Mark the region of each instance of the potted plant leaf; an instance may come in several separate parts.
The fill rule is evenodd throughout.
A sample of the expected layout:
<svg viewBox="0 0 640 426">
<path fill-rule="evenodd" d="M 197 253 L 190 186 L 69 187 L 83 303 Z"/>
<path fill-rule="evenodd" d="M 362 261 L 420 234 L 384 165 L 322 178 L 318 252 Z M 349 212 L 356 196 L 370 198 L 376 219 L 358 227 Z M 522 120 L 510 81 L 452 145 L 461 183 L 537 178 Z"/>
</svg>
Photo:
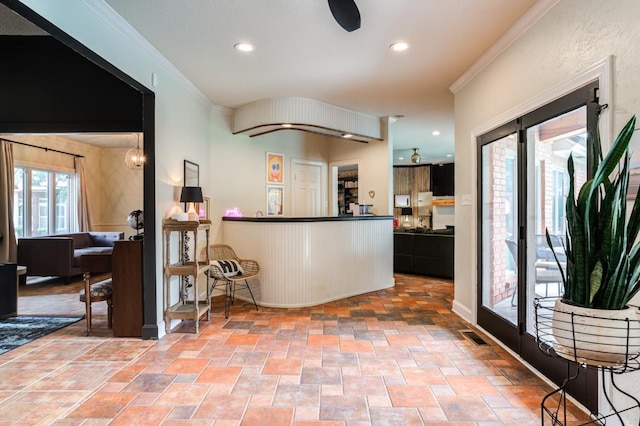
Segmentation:
<svg viewBox="0 0 640 426">
<path fill-rule="evenodd" d="M 630 213 L 627 207 L 627 196 L 630 174 L 630 160 L 629 145 L 635 128 L 636 120 L 635 114 L 619 133 L 609 151 L 603 160 L 600 136 L 596 134 L 592 142 L 594 165 L 593 178 L 586 181 L 579 190 L 576 198 L 573 157 L 569 155 L 568 164 L 570 187 L 566 202 L 567 231 L 565 235 L 564 250 L 566 254 L 566 267 L 555 257 L 561 271 L 564 287 L 564 295 L 554 303 L 552 331 L 556 342 L 553 349 L 561 356 L 581 363 L 610 366 L 623 364 L 640 353 L 640 318 L 637 307 L 631 307 L 627 304 L 640 289 L 640 243 L 636 241 L 640 230 L 640 201 L 637 195 Z M 551 248 L 552 243 L 547 231 L 547 242 Z"/>
</svg>

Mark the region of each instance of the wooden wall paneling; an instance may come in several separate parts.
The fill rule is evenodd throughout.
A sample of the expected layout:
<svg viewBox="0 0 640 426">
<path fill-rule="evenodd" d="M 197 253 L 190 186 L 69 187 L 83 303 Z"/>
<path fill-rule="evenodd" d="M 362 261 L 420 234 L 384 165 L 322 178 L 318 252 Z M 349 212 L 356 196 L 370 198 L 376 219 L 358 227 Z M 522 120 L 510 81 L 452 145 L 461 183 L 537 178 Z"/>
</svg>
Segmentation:
<svg viewBox="0 0 640 426">
<path fill-rule="evenodd" d="M 431 168 L 430 164 L 425 166 L 415 167 L 414 170 L 414 177 L 413 188 L 418 192 L 426 192 L 430 191 L 430 176 Z"/>
<path fill-rule="evenodd" d="M 413 167 L 393 167 L 393 179 L 394 195 L 410 195 L 411 197 L 410 202 L 413 207 L 414 199 L 412 194 L 413 176 Z M 402 220 L 401 213 L 400 215 L 401 209 L 396 207 L 394 203 L 393 214 L 394 212 L 394 219 Z"/>
</svg>

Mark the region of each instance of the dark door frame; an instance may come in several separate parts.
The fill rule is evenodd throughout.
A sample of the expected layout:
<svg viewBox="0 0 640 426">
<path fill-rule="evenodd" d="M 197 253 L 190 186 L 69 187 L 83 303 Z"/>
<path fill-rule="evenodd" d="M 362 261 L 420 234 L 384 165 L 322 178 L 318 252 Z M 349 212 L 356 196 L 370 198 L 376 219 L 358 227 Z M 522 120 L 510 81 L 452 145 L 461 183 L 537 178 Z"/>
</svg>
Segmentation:
<svg viewBox="0 0 640 426">
<path fill-rule="evenodd" d="M 518 194 L 518 257 L 517 261 L 518 281 L 518 314 L 517 325 L 512 324 L 483 306 L 482 296 L 482 286 L 483 268 L 491 266 L 482 264 L 482 202 L 477 202 L 477 291 L 478 296 L 476 304 L 478 324 L 515 352 L 521 356 L 526 355 L 526 361 L 559 386 L 566 379 L 569 370 L 566 361 L 548 357 L 539 350 L 535 337 L 526 332 L 527 307 L 526 302 L 526 262 L 527 196 L 526 129 L 540 123 L 568 112 L 585 104 L 587 108 L 587 131 L 592 135 L 596 134 L 599 106 L 597 97 L 598 81 L 585 85 L 560 98 L 541 106 L 530 112 L 497 128 L 483 134 L 477 138 L 478 149 L 477 168 L 477 194 L 482 194 L 482 146 L 514 133 L 518 134 L 517 158 L 518 176 L 517 190 Z M 587 369 L 568 388 L 568 392 L 594 413 L 598 411 L 598 392 L 590 392 L 598 387 L 597 369 Z M 587 146 L 587 174 L 591 176 L 593 160 L 591 149 Z"/>
<path fill-rule="evenodd" d="M 145 213 L 144 229 L 146 229 L 143 246 L 143 269 L 144 273 L 143 294 L 143 320 L 142 339 L 158 338 L 159 334 L 157 316 L 156 258 L 156 244 L 155 173 L 155 93 L 128 75 L 25 5 L 17 0 L 0 0 L 0 2 L 49 34 L 67 47 L 83 56 L 96 65 L 130 86 L 139 92 L 143 98 L 141 115 L 142 129 L 144 140 L 144 152 L 147 160 L 143 170 L 143 209 Z"/>
</svg>

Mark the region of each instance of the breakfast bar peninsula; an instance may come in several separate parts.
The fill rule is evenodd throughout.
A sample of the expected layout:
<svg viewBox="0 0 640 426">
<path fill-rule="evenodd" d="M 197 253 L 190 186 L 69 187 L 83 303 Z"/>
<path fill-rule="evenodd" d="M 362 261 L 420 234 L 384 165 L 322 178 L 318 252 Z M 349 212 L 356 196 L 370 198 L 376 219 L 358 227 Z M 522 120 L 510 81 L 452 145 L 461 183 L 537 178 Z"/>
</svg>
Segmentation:
<svg viewBox="0 0 640 426">
<path fill-rule="evenodd" d="M 232 247 L 241 258 L 256 260 L 260 266 L 260 275 L 251 285 L 257 303 L 262 306 L 287 308 L 312 306 L 352 296 L 388 288 L 394 286 L 393 269 L 393 216 L 284 217 L 223 217 L 223 240 Z M 244 299 L 243 294 L 238 293 L 238 297 Z"/>
</svg>

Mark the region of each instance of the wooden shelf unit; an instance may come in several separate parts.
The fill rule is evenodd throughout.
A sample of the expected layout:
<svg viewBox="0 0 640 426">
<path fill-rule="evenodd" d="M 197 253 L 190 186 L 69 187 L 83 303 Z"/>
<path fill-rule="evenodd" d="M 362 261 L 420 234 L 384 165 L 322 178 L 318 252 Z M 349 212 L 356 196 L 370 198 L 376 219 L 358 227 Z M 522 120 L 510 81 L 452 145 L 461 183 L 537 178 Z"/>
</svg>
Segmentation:
<svg viewBox="0 0 640 426">
<path fill-rule="evenodd" d="M 207 220 L 195 221 L 178 221 L 171 219 L 166 219 L 163 223 L 164 253 L 164 265 L 163 269 L 165 298 L 164 311 L 166 332 L 169 333 L 171 329 L 171 323 L 172 319 L 189 320 L 195 321 L 195 332 L 198 333 L 198 320 L 206 313 L 208 321 L 210 317 L 210 278 L 208 273 L 210 266 L 209 243 L 210 226 L 211 222 Z M 193 249 L 193 257 L 197 259 L 201 249 L 199 235 L 200 230 L 205 232 L 205 259 L 198 260 L 189 260 L 185 247 L 185 237 L 188 237 L 189 233 L 193 235 L 190 245 Z M 179 277 L 179 299 L 177 303 L 171 303 L 171 279 L 174 275 Z M 179 247 L 179 254 L 177 262 L 173 262 L 171 258 L 171 238 L 174 233 L 178 235 Z M 193 277 L 193 300 L 185 300 L 185 281 L 182 277 Z M 199 277 L 202 273 L 206 276 L 206 283 L 205 300 L 200 299 L 200 283 Z"/>
</svg>

